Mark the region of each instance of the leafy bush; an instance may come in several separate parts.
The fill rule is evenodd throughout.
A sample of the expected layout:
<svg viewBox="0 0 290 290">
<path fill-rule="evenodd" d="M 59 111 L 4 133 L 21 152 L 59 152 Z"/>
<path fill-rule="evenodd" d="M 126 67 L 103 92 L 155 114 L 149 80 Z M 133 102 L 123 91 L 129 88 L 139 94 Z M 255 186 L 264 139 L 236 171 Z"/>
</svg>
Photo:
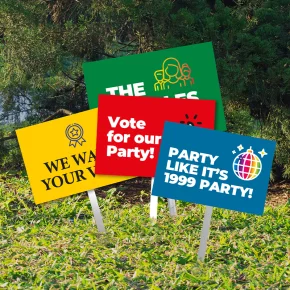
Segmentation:
<svg viewBox="0 0 290 290">
<path fill-rule="evenodd" d="M 22 157 L 18 143 L 16 139 L 12 139 L 4 142 L 0 142 L 0 164 L 1 172 L 6 171 L 18 171 L 23 169 L 24 168 L 24 164 L 22 158 Z M 6 135 L 11 132 L 11 131 L 15 129 L 11 126 L 0 126 L 0 140 L 5 137 L 9 137 Z"/>
</svg>

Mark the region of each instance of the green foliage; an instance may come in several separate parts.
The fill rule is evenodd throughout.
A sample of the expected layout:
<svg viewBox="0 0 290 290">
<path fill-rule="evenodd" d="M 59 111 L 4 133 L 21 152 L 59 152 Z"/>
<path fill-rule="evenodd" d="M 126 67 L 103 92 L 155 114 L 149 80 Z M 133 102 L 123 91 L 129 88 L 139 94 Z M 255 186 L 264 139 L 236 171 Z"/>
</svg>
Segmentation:
<svg viewBox="0 0 290 290">
<path fill-rule="evenodd" d="M 230 1 L 180 0 L 176 1 L 162 0 L 135 1 L 127 0 L 78 1 L 56 0 L 51 1 L 33 0 L 18 1 L 2 0 L 0 8 L 0 104 L 2 108 L 2 119 L 18 123 L 24 118 L 33 123 L 40 121 L 60 108 L 64 108 L 74 112 L 84 111 L 88 107 L 81 64 L 85 61 L 91 61 L 110 57 L 119 56 L 209 41 L 213 42 L 223 98 L 225 102 L 230 131 L 248 134 L 278 141 L 278 150 L 275 158 L 274 175 L 277 179 L 290 177 L 290 128 L 289 124 L 290 104 L 289 26 L 290 20 L 289 12 L 290 6 L 289 1 L 283 0 L 250 1 L 246 0 Z M 232 105 L 242 108 L 240 113 L 232 110 Z M 215 8 L 211 10 L 207 2 L 215 2 Z M 230 7 L 226 7 L 223 3 L 232 2 Z"/>
<path fill-rule="evenodd" d="M 287 244 L 289 244 L 290 218 L 289 206 L 285 205 L 275 208 L 267 207 L 263 216 L 250 215 L 221 209 L 214 209 L 205 263 L 197 262 L 197 254 L 204 211 L 204 207 L 177 201 L 178 216 L 174 219 L 169 217 L 167 203 L 160 201 L 159 206 L 157 223 L 149 219 L 149 205 L 140 204 L 136 205 L 121 204 L 116 198 L 116 192 L 111 190 L 106 198 L 99 201 L 107 233 L 101 235 L 92 223 L 92 212 L 88 197 L 84 194 L 78 195 L 41 205 L 34 205 L 27 178 L 2 175 L 0 181 L 0 288 L 7 289 L 289 289 L 290 283 L 289 260 L 287 256 Z"/>
<path fill-rule="evenodd" d="M 251 114 L 250 110 L 247 106 L 243 105 L 236 101 L 226 101 L 225 109 L 228 131 L 244 135 L 273 140 L 277 142 L 276 152 L 274 160 L 274 167 L 271 174 L 271 181 L 280 180 L 280 179 L 289 177 L 290 169 L 289 157 L 290 155 L 290 147 L 289 143 L 290 137 L 290 130 L 289 132 L 290 124 L 289 119 L 281 119 L 281 116 L 287 116 L 287 109 L 281 109 L 278 107 L 273 107 L 273 108 L 265 121 L 254 118 Z"/>
<path fill-rule="evenodd" d="M 2 172 L 19 170 L 23 169 L 23 162 L 21 153 L 17 142 L 15 139 L 10 139 L 12 140 L 8 140 L 4 143 L 5 142 L 0 142 L 0 167 Z M 15 126 L 10 125 L 2 126 L 0 124 L 0 139 L 8 137 L 11 131 L 14 131 L 15 127 Z"/>
</svg>

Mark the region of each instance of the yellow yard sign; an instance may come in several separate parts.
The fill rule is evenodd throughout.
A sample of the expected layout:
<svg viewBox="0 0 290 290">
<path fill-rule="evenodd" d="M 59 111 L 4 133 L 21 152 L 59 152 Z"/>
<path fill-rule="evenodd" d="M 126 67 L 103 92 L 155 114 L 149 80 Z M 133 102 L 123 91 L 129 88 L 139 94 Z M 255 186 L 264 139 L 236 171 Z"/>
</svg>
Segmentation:
<svg viewBox="0 0 290 290">
<path fill-rule="evenodd" d="M 61 198 L 78 193 L 133 178 L 126 176 L 119 176 L 95 175 L 95 158 L 98 109 L 90 110 L 55 120 L 20 129 L 16 131 L 21 150 L 36 205 L 37 204 Z"/>
</svg>

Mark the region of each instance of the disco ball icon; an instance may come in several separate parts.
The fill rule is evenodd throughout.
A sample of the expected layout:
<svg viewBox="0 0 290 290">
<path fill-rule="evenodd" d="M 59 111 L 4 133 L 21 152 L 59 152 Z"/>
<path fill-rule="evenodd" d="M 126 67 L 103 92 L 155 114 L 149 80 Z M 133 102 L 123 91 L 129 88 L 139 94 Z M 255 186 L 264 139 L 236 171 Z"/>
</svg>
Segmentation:
<svg viewBox="0 0 290 290">
<path fill-rule="evenodd" d="M 243 152 L 237 156 L 236 157 L 233 162 L 233 170 L 236 176 L 241 179 L 245 181 L 249 181 L 254 179 L 258 177 L 262 170 L 262 163 L 258 156 L 254 154 L 252 149 L 251 148 L 246 151 L 247 152 Z"/>
</svg>

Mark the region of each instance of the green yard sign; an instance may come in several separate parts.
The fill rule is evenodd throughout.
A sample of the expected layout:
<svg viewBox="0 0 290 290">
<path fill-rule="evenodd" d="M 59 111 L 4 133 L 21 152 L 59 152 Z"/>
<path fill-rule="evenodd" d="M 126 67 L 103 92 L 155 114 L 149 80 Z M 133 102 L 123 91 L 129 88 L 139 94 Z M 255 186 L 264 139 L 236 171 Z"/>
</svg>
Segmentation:
<svg viewBox="0 0 290 290">
<path fill-rule="evenodd" d="M 90 109 L 98 107 L 98 95 L 101 94 L 162 97 L 171 98 L 180 98 L 210 100 L 216 100 L 216 114 L 215 129 L 223 131 L 226 130 L 226 125 L 215 61 L 213 49 L 211 42 L 204 43 L 140 54 L 92 62 L 84 63 L 83 66 Z"/>
</svg>

